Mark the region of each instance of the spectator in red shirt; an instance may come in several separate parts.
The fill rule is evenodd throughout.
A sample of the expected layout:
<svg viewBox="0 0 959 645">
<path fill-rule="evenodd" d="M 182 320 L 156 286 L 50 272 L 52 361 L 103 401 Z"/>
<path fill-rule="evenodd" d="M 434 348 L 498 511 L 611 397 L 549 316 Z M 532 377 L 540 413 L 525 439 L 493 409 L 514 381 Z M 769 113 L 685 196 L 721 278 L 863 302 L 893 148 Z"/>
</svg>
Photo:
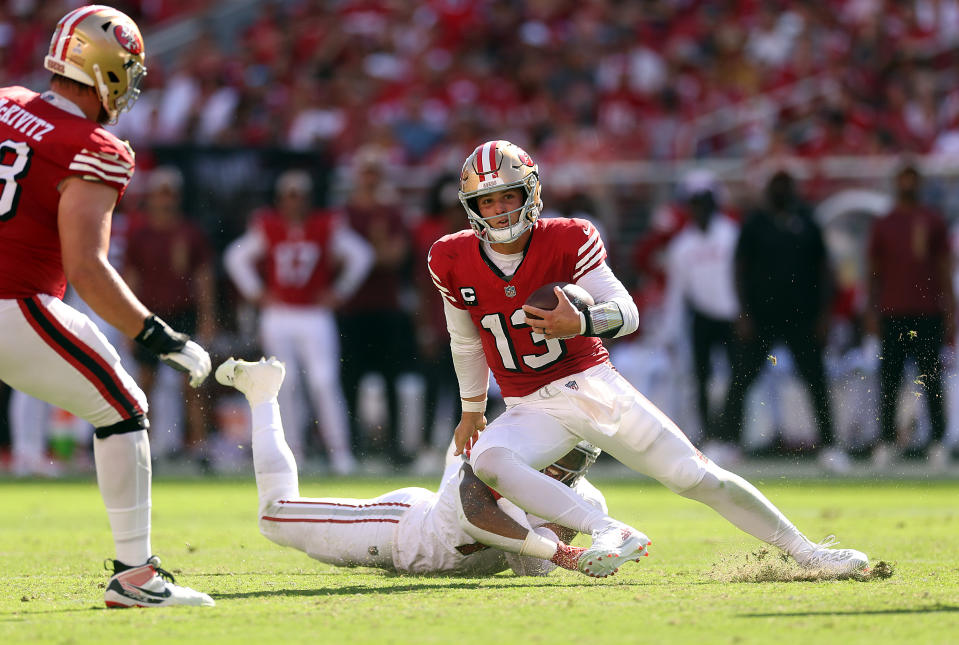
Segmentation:
<svg viewBox="0 0 959 645">
<path fill-rule="evenodd" d="M 124 263 L 124 277 L 129 285 L 156 314 L 207 345 L 212 341 L 215 329 L 213 252 L 206 235 L 197 225 L 185 218 L 181 210 L 182 175 L 174 166 L 154 169 L 148 178 L 144 217 L 141 225 L 129 235 Z M 203 406 L 203 388 L 195 391 L 186 387 L 189 375 L 183 374 L 182 388 L 185 405 L 183 447 L 190 457 L 205 467 L 207 458 L 205 451 L 206 432 L 211 422 L 208 414 L 210 406 Z M 138 380 L 146 393 L 152 393 L 159 366 L 159 358 L 135 344 L 133 352 L 140 369 Z M 156 423 L 152 433 L 156 444 L 158 432 L 170 432 L 172 427 L 164 428 L 162 423 Z"/>
<path fill-rule="evenodd" d="M 915 382 L 926 392 L 932 435 L 925 454 L 933 467 L 943 468 L 950 457 L 942 443 L 946 432 L 945 400 L 943 395 L 941 349 L 955 334 L 953 290 L 951 275 L 952 261 L 946 222 L 938 211 L 920 202 L 921 175 L 915 166 L 907 164 L 895 174 L 896 202 L 891 212 L 873 223 L 868 244 L 869 315 L 867 324 L 874 333 L 878 332 L 881 344 L 880 383 L 880 419 L 881 437 L 872 454 L 874 466 L 885 468 L 896 454 L 896 412 L 900 385 L 906 357 L 916 360 L 919 375 Z"/>
</svg>

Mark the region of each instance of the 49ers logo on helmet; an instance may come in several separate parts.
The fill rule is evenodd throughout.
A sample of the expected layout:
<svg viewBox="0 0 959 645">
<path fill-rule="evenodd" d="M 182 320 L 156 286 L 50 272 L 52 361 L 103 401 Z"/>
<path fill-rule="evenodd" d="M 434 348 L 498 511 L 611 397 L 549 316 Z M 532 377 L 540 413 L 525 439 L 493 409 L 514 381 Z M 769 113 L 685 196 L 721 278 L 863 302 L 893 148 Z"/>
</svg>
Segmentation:
<svg viewBox="0 0 959 645">
<path fill-rule="evenodd" d="M 520 151 L 518 154 L 518 158 L 520 162 L 529 167 L 533 167 L 534 163 L 531 157 L 524 151 Z"/>
<path fill-rule="evenodd" d="M 137 55 L 141 53 L 143 49 L 142 44 L 138 36 L 126 25 L 116 25 L 113 30 L 114 35 L 121 46 L 132 54 Z"/>
</svg>

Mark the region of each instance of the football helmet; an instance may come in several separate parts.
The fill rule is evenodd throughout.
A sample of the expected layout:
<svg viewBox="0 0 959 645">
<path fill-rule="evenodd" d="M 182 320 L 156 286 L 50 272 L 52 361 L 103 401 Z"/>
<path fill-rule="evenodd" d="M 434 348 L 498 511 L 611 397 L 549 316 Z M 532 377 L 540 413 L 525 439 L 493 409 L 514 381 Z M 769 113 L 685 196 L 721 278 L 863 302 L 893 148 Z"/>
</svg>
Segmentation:
<svg viewBox="0 0 959 645">
<path fill-rule="evenodd" d="M 571 486 L 579 479 L 584 476 L 597 459 L 601 453 L 601 449 L 585 441 L 580 441 L 571 451 L 546 468 L 544 472 L 555 478 L 561 483 Z"/>
<path fill-rule="evenodd" d="M 120 113 L 130 109 L 140 94 L 140 85 L 146 73 L 143 40 L 137 25 L 125 14 L 108 6 L 98 5 L 86 5 L 69 12 L 59 21 L 52 37 L 48 54 L 44 60 L 44 67 L 55 73 L 96 89 L 110 124 L 116 123 Z"/>
<path fill-rule="evenodd" d="M 493 140 L 478 146 L 467 158 L 461 171 L 459 197 L 476 236 L 489 243 L 506 243 L 516 240 L 534 225 L 542 209 L 541 190 L 537 166 L 523 149 L 505 140 Z M 514 188 L 521 188 L 525 193 L 525 200 L 522 206 L 508 213 L 520 213 L 518 221 L 506 228 L 495 228 L 480 215 L 477 200 L 479 196 Z M 497 214 L 496 219 L 503 216 Z"/>
</svg>

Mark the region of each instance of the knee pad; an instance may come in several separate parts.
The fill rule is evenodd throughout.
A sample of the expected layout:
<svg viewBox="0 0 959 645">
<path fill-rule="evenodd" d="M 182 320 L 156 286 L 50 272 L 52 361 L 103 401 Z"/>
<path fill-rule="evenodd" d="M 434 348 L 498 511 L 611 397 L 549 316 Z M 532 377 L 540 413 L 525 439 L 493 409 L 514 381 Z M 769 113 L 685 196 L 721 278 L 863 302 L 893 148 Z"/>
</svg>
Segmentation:
<svg viewBox="0 0 959 645">
<path fill-rule="evenodd" d="M 138 415 L 135 417 L 130 418 L 108 426 L 104 426 L 96 428 L 94 433 L 96 438 L 100 439 L 104 439 L 112 435 L 123 434 L 148 429 L 150 424 L 147 418 L 143 415 Z"/>
</svg>

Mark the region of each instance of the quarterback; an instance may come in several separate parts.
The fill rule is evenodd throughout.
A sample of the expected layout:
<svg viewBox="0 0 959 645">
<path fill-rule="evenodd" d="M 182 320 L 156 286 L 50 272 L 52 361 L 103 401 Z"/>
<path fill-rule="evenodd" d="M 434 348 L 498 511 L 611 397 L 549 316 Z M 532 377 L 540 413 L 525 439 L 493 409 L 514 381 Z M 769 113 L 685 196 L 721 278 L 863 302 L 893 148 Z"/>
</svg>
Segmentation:
<svg viewBox="0 0 959 645">
<path fill-rule="evenodd" d="M 274 358 L 251 362 L 230 358 L 216 369 L 216 378 L 221 384 L 236 388 L 245 395 L 251 407 L 253 460 L 259 500 L 259 527 L 262 534 L 275 543 L 295 548 L 322 562 L 339 566 L 365 566 L 412 574 L 490 575 L 511 567 L 519 575 L 545 575 L 558 566 L 600 577 L 614 573 L 608 569 L 599 575 L 592 573 L 593 563 L 579 564 L 586 549 L 567 545 L 576 532 L 529 515 L 496 494 L 476 478 L 469 466 L 450 455 L 438 493 L 417 487 L 399 489 L 372 499 L 334 498 L 301 498 L 295 459 L 285 440 L 277 397 L 285 375 L 285 365 Z M 605 514 L 605 498 L 583 477 L 600 452 L 583 441 L 544 470 L 545 475 Z"/>
<path fill-rule="evenodd" d="M 592 544 L 579 563 L 594 562 L 594 575 L 643 554 L 650 541 L 640 531 L 618 522 L 539 471 L 584 439 L 633 469 L 656 479 L 675 492 L 708 505 L 744 531 L 789 553 L 803 566 L 844 574 L 867 566 L 867 556 L 853 549 L 832 549 L 808 540 L 758 489 L 704 457 L 673 422 L 625 380 L 612 366 L 601 338 L 621 337 L 638 329 L 638 311 L 625 288 L 606 264 L 606 251 L 597 230 L 586 219 L 539 219 L 542 206 L 538 167 L 524 150 L 507 141 L 489 141 L 476 148 L 462 166 L 460 195 L 471 229 L 444 236 L 432 245 L 427 261 L 434 283 L 443 296 L 454 366 L 458 377 L 463 413 L 453 435 L 457 454 L 472 442 L 469 458 L 476 476 L 529 513 L 592 535 Z M 551 312 L 523 304 L 543 283 L 571 282 L 585 289 L 597 303 L 580 312 L 558 286 L 554 290 L 560 303 Z M 502 391 L 508 409 L 488 425 L 484 413 L 490 370 Z"/>
<path fill-rule="evenodd" d="M 53 73 L 49 91 L 40 94 L 21 87 L 0 88 L 0 330 L 0 378 L 13 388 L 58 406 L 95 426 L 94 452 L 99 488 L 106 507 L 116 549 L 112 576 L 106 585 L 105 600 L 107 607 L 190 605 L 214 605 L 209 595 L 176 585 L 150 550 L 151 469 L 146 396 L 121 365 L 117 351 L 88 317 L 62 301 L 67 282 L 100 317 L 174 367 L 189 374 L 191 385 L 198 386 L 212 369 L 207 351 L 151 313 L 126 285 L 107 259 L 113 209 L 134 173 L 132 148 L 99 126 L 113 122 L 136 101 L 145 72 L 143 40 L 135 23 L 126 15 L 107 6 L 89 5 L 68 12 L 56 26 L 43 66 Z"/>
</svg>

